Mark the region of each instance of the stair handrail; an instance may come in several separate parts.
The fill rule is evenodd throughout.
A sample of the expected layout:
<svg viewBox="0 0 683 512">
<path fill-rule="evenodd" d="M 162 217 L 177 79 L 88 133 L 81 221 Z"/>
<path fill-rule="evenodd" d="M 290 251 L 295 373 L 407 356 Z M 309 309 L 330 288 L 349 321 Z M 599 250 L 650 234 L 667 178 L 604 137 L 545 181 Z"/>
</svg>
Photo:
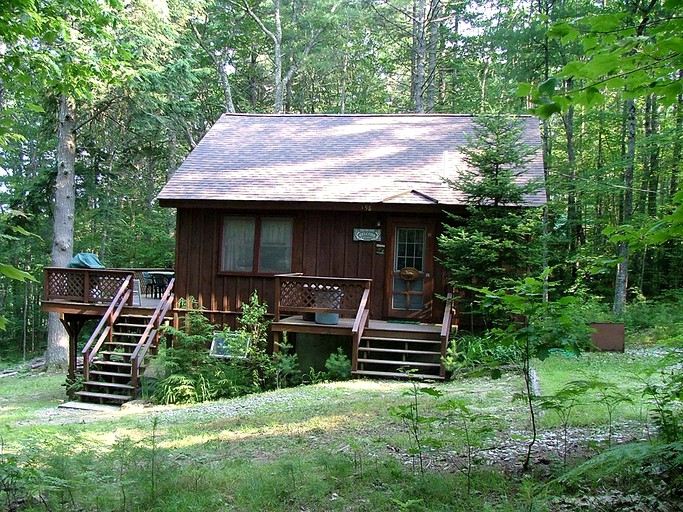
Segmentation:
<svg viewBox="0 0 683 512">
<path fill-rule="evenodd" d="M 100 321 L 82 351 L 83 357 L 83 375 L 86 382 L 89 378 L 89 366 L 92 362 L 105 341 L 111 338 L 113 331 L 113 327 L 125 305 L 127 304 L 133 292 L 133 279 L 134 275 L 130 274 L 125 278 Z"/>
<path fill-rule="evenodd" d="M 370 289 L 368 285 L 363 292 L 358 308 L 352 329 L 352 371 L 356 371 L 358 366 L 358 351 L 365 327 L 367 326 L 369 319 L 369 311 Z"/>
<path fill-rule="evenodd" d="M 148 322 L 146 327 L 130 357 L 131 367 L 131 384 L 133 388 L 133 397 L 136 397 L 137 391 L 140 367 L 148 351 L 151 347 L 158 339 L 158 330 L 169 309 L 173 306 L 174 294 L 173 290 L 175 279 L 171 278 L 158 305 L 153 314 Z"/>
<path fill-rule="evenodd" d="M 440 376 L 445 379 L 445 367 L 443 363 L 443 358 L 445 358 L 451 330 L 452 330 L 454 317 L 453 306 L 454 293 L 450 291 L 447 295 L 442 322 L 442 326 L 440 334 L 441 346 L 441 358 L 442 360 L 440 370 Z"/>
</svg>

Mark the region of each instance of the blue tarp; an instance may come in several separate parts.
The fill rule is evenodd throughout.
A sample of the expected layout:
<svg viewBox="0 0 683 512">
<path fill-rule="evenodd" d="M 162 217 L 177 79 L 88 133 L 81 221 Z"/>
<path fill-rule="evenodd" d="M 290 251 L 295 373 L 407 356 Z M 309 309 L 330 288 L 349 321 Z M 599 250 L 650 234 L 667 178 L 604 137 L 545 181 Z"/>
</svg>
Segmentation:
<svg viewBox="0 0 683 512">
<path fill-rule="evenodd" d="M 67 268 L 106 268 L 99 260 L 97 255 L 90 253 L 77 253 L 73 258 L 67 265 Z"/>
</svg>

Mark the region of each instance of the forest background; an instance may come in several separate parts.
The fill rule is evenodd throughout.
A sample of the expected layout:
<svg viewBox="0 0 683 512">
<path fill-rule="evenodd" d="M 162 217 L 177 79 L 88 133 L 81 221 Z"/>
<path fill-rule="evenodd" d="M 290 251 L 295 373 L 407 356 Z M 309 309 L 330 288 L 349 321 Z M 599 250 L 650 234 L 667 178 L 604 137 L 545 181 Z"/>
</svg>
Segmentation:
<svg viewBox="0 0 683 512">
<path fill-rule="evenodd" d="M 541 121 L 548 205 L 545 214 L 545 266 L 551 266 L 563 292 L 582 293 L 611 304 L 618 314 L 629 301 L 644 301 L 674 293 L 683 283 L 681 188 L 683 133 L 683 2 L 679 0 L 558 1 L 336 0 L 1 0 L 0 23 L 0 276 L 0 315 L 7 321 L 0 342 L 0 356 L 45 350 L 49 320 L 40 310 L 42 268 L 67 262 L 75 252 L 95 252 L 108 267 L 136 268 L 172 265 L 174 245 L 174 211 L 159 208 L 154 197 L 185 156 L 223 112 L 278 113 L 537 113 Z"/>
</svg>

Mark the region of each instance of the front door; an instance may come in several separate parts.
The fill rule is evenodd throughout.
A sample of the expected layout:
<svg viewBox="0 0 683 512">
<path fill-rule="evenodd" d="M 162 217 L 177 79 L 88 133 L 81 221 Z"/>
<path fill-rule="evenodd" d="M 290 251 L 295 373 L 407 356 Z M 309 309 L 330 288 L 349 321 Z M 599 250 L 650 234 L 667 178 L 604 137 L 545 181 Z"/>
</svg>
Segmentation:
<svg viewBox="0 0 683 512">
<path fill-rule="evenodd" d="M 388 223 L 388 243 L 390 263 L 387 281 L 385 302 L 388 306 L 386 316 L 390 318 L 399 318 L 422 319 L 431 322 L 433 285 L 433 230 L 430 223 L 424 222 L 393 220 Z"/>
</svg>

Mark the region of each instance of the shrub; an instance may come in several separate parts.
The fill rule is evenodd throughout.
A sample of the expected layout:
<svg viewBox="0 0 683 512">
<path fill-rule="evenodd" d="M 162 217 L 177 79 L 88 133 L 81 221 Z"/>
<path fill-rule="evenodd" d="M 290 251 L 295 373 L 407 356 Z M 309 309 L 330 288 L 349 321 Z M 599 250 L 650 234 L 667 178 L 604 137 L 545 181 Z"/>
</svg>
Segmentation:
<svg viewBox="0 0 683 512">
<path fill-rule="evenodd" d="M 159 356 L 153 365 L 158 376 L 158 380 L 149 384 L 152 401 L 164 404 L 192 403 L 238 396 L 261 390 L 262 372 L 254 368 L 255 364 L 263 363 L 260 352 L 266 352 L 260 348 L 262 344 L 250 344 L 248 359 L 232 358 L 218 358 L 211 355 L 208 348 L 215 332 L 220 331 L 219 327 L 212 325 L 192 300 L 180 305 L 188 308 L 180 328 L 165 327 L 165 335 L 173 337 L 173 347 L 161 349 Z M 241 339 L 246 334 L 242 332 Z"/>
<path fill-rule="evenodd" d="M 451 342 L 446 355 L 443 360 L 446 370 L 454 375 L 473 375 L 485 371 L 492 367 L 498 367 L 510 364 L 519 360 L 521 353 L 519 347 L 512 345 L 502 345 L 489 331 L 481 335 L 469 333 L 460 333 Z"/>
<path fill-rule="evenodd" d="M 328 376 L 331 380 L 348 380 L 351 376 L 351 362 L 345 353 L 342 347 L 338 347 L 336 352 L 331 354 L 325 362 L 325 366 Z"/>
<path fill-rule="evenodd" d="M 667 295 L 654 300 L 643 300 L 630 303 L 625 307 L 623 319 L 630 333 L 639 333 L 639 338 L 655 343 L 671 338 L 683 335 L 683 324 L 681 320 L 680 312 L 683 308 L 683 293 L 676 293 L 672 292 Z"/>
</svg>

